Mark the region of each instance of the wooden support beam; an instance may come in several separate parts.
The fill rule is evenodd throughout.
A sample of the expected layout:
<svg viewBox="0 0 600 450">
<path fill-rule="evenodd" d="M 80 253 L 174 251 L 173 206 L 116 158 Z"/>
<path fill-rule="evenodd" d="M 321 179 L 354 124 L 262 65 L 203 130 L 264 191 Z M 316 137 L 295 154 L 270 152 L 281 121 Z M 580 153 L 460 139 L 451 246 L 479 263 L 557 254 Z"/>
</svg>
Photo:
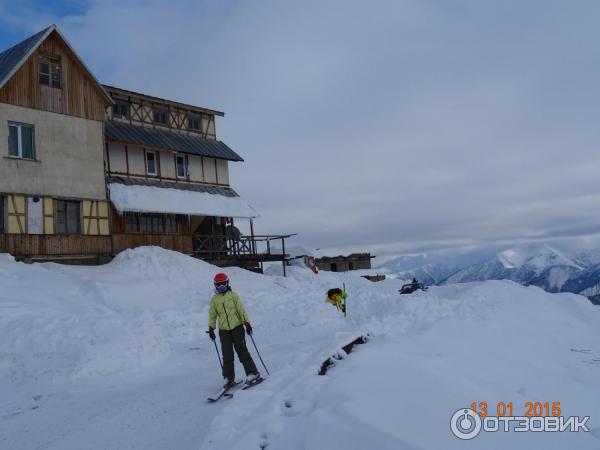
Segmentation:
<svg viewBox="0 0 600 450">
<path fill-rule="evenodd" d="M 283 237 L 281 238 L 282 242 L 282 246 L 283 260 L 283 269 L 284 277 L 286 277 L 286 271 L 285 250 L 285 238 Z"/>
</svg>

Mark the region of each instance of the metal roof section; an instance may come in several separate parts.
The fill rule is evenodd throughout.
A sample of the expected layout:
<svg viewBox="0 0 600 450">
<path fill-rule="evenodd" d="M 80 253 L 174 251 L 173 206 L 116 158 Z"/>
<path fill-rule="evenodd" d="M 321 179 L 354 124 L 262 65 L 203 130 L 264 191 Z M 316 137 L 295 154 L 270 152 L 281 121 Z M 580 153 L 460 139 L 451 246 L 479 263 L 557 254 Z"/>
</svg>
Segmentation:
<svg viewBox="0 0 600 450">
<path fill-rule="evenodd" d="M 122 184 L 130 186 L 144 186 L 175 189 L 197 192 L 201 192 L 228 197 L 239 197 L 238 193 L 230 187 L 216 186 L 182 182 L 181 183 L 169 182 L 151 179 L 147 179 L 124 177 L 118 177 L 112 176 L 107 178 L 107 184 L 114 183 Z"/>
<path fill-rule="evenodd" d="M 83 68 L 86 73 L 92 78 L 103 95 L 107 100 L 109 105 L 114 103 L 114 102 L 103 87 L 69 43 L 65 37 L 60 31 L 54 24 L 28 38 L 16 45 L 8 49 L 0 54 L 0 88 L 2 88 L 5 84 L 38 48 L 43 41 L 54 31 L 58 34 L 68 49 Z"/>
<path fill-rule="evenodd" d="M 54 29 L 54 25 L 53 25 L 39 32 L 1 53 L 0 54 L 0 88 L 6 83 L 30 56 Z"/>
<path fill-rule="evenodd" d="M 229 147 L 221 141 L 209 139 L 205 139 L 197 136 L 184 134 L 155 128 L 144 127 L 113 120 L 108 120 L 105 124 L 105 138 L 107 142 L 112 142 L 124 144 L 130 144 L 155 149 L 162 149 L 233 161 L 244 161 L 241 157 Z"/>
<path fill-rule="evenodd" d="M 185 109 L 197 110 L 197 112 L 210 114 L 223 117 L 225 114 L 224 112 L 208 108 L 193 105 L 171 100 L 163 98 L 157 97 L 131 90 L 104 84 L 103 87 L 109 92 L 125 97 L 132 96 L 139 97 L 152 102 L 167 105 L 173 105 Z"/>
</svg>

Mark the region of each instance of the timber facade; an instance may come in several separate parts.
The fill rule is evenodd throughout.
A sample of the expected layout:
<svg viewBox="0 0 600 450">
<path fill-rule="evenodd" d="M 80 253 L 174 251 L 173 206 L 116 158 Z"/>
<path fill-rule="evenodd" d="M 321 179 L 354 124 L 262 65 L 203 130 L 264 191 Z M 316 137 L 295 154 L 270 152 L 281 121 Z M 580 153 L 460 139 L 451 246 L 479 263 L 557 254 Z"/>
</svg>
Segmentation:
<svg viewBox="0 0 600 450">
<path fill-rule="evenodd" d="M 371 259 L 376 258 L 369 253 L 355 253 L 348 255 L 342 255 L 331 257 L 322 257 L 315 260 L 317 266 L 319 270 L 335 272 L 344 272 L 352 270 L 371 269 Z"/>
<path fill-rule="evenodd" d="M 257 214 L 230 186 L 229 163 L 244 161 L 241 157 L 217 138 L 215 118 L 225 116 L 222 112 L 169 100 L 99 83 L 77 55 L 56 26 L 51 26 L 0 54 L 0 249 L 24 260 L 82 260 L 97 261 L 109 258 L 123 250 L 143 245 L 155 245 L 193 255 L 223 266 L 239 265 L 258 270 L 264 261 L 285 260 L 285 252 L 271 252 L 271 241 L 278 240 L 284 249 L 286 236 L 255 236 L 252 220 Z M 250 220 L 251 235 L 243 237 L 234 223 L 238 219 Z"/>
</svg>

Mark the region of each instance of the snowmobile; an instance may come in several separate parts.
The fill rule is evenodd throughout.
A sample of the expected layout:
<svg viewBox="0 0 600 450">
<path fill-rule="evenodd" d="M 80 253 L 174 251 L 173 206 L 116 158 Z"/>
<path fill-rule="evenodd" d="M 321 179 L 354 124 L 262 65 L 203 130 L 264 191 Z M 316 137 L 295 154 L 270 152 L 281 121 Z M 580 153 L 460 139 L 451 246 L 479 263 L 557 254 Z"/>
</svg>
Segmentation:
<svg viewBox="0 0 600 450">
<path fill-rule="evenodd" d="M 422 283 L 417 283 L 419 282 L 415 283 L 409 283 L 402 286 L 400 290 L 399 289 L 400 294 L 411 294 L 416 291 L 419 290 L 425 291 L 429 288 Z"/>
</svg>

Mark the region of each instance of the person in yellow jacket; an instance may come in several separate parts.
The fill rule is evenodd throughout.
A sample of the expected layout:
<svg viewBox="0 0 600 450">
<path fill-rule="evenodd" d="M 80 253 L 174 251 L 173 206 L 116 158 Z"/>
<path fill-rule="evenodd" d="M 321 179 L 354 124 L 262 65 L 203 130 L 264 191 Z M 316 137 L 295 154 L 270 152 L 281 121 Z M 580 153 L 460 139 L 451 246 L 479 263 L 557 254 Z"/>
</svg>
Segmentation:
<svg viewBox="0 0 600 450">
<path fill-rule="evenodd" d="M 238 294 L 230 289 L 228 275 L 219 272 L 214 278 L 215 294 L 212 298 L 209 310 L 208 333 L 212 341 L 216 339 L 215 330 L 218 322 L 219 335 L 223 356 L 223 367 L 224 387 L 233 384 L 235 379 L 234 354 L 234 348 L 246 373 L 246 384 L 252 384 L 260 379 L 260 375 L 246 345 L 244 327 L 248 335 L 252 335 L 252 328 L 247 314 Z"/>
<path fill-rule="evenodd" d="M 339 288 L 328 289 L 326 301 L 327 302 L 335 306 L 343 313 L 345 313 L 346 306 L 345 305 L 345 301 L 348 296 L 346 292 Z"/>
</svg>

